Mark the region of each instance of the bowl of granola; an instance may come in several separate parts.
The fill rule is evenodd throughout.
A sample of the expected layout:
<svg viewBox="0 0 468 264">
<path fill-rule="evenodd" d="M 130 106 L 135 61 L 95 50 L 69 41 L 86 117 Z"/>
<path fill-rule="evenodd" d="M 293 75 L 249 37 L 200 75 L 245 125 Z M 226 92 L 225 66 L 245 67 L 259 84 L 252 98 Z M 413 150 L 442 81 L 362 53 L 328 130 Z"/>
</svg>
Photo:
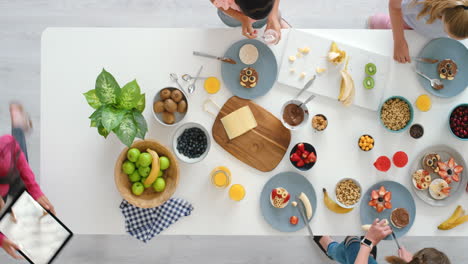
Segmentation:
<svg viewBox="0 0 468 264">
<path fill-rule="evenodd" d="M 359 202 L 361 198 L 362 194 L 362 190 L 361 186 L 357 180 L 350 178 L 344 178 L 338 182 L 335 188 L 336 201 L 338 205 L 344 208 L 354 208 Z"/>
<path fill-rule="evenodd" d="M 395 132 L 403 132 L 409 127 L 413 120 L 414 112 L 413 108 L 410 102 L 406 98 L 399 96 L 393 96 L 386 99 L 381 106 L 379 112 L 379 118 L 381 123 L 388 131 Z"/>
</svg>

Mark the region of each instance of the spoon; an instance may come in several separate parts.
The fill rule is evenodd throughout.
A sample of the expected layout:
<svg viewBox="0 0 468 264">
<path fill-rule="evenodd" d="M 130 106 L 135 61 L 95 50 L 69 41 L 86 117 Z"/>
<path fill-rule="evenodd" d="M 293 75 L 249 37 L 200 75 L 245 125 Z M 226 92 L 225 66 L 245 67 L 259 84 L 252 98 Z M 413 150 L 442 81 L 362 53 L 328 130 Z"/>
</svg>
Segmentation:
<svg viewBox="0 0 468 264">
<path fill-rule="evenodd" d="M 181 90 L 184 90 L 180 84 L 178 80 L 178 78 L 177 74 L 173 73 L 170 74 L 170 78 L 173 82 L 174 80 L 178 86 Z"/>
<path fill-rule="evenodd" d="M 299 105 L 299 107 L 302 107 L 302 105 L 305 105 L 316 97 L 313 93 L 308 99 Z"/>
<path fill-rule="evenodd" d="M 314 81 L 316 77 L 316 75 L 313 75 L 312 77 L 301 90 L 296 96 L 295 99 L 297 98 L 311 86 Z"/>
<path fill-rule="evenodd" d="M 425 78 L 430 81 L 431 87 L 437 90 L 440 90 L 444 88 L 444 86 L 439 79 L 432 79 L 427 76 L 419 71 L 417 70 L 415 70 L 415 72 Z"/>
<path fill-rule="evenodd" d="M 189 81 L 194 79 L 197 80 L 203 80 L 209 78 L 207 77 L 199 77 L 197 78 L 192 76 L 188 74 L 183 74 L 181 78 L 185 81 Z"/>
<path fill-rule="evenodd" d="M 201 66 L 198 71 L 196 76 L 192 81 L 192 82 L 188 87 L 188 91 L 190 94 L 194 92 L 195 90 L 195 83 L 197 79 L 198 79 L 203 68 L 203 66 Z"/>
</svg>

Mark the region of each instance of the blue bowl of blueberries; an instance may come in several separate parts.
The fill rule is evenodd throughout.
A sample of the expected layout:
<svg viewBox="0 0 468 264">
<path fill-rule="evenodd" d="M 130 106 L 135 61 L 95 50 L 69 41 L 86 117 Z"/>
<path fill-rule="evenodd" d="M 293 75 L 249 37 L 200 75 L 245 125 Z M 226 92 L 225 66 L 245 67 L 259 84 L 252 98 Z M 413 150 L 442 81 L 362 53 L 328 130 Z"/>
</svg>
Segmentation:
<svg viewBox="0 0 468 264">
<path fill-rule="evenodd" d="M 207 130 L 201 125 L 193 122 L 188 122 L 190 123 L 185 123 L 178 127 L 174 135 L 172 143 L 174 152 L 179 160 L 188 163 L 195 163 L 199 162 L 204 159 L 207 155 L 209 151 L 211 144 L 211 139 L 209 134 Z"/>
</svg>

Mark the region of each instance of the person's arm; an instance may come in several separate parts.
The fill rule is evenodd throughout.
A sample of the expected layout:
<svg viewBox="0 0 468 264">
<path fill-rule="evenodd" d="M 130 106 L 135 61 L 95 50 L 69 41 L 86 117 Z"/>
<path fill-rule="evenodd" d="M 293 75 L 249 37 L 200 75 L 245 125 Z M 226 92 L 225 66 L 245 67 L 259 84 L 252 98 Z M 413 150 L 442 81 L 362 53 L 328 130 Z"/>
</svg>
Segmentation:
<svg viewBox="0 0 468 264">
<path fill-rule="evenodd" d="M 44 195 L 40 188 L 35 179 L 35 176 L 30 167 L 23 152 L 20 147 L 18 143 L 15 141 L 15 145 L 16 143 L 14 158 L 16 158 L 16 153 L 19 153 L 16 163 L 17 168 L 21 178 L 27 190 L 35 200 Z"/>
<path fill-rule="evenodd" d="M 359 252 L 356 259 L 354 263 L 357 264 L 368 264 L 368 259 L 370 255 L 371 249 L 368 247 L 364 245 L 361 245 L 360 248 Z"/>
<path fill-rule="evenodd" d="M 406 248 L 402 247 L 398 250 L 399 257 L 406 261 L 406 262 L 410 262 L 413 258 L 414 257 L 412 253 L 406 250 Z"/>
<path fill-rule="evenodd" d="M 366 238 L 371 241 L 374 247 L 382 240 L 386 237 L 392 233 L 392 229 L 386 224 L 386 220 L 379 221 L 379 219 L 375 219 L 372 225 L 367 233 L 365 237 Z M 355 264 L 368 264 L 369 256 L 372 249 L 364 245 L 361 245 L 359 252 L 354 263 Z"/>
<path fill-rule="evenodd" d="M 251 19 L 242 13 L 238 11 L 231 8 L 227 9 L 228 10 L 221 9 L 221 11 L 225 13 L 231 17 L 241 22 L 242 26 L 242 34 L 248 38 L 252 39 L 257 37 L 257 32 L 252 26 Z M 213 5 L 215 0 L 209 0 L 213 3 Z"/>
<path fill-rule="evenodd" d="M 35 176 L 31 169 L 25 156 L 19 145 L 13 137 L 12 138 L 16 145 L 15 149 L 15 153 L 20 153 L 16 162 L 16 166 L 20 174 L 20 176 L 25 185 L 26 189 L 37 202 L 46 209 L 50 211 L 55 215 L 56 213 L 54 207 L 43 193 L 41 189 L 35 180 Z M 16 154 L 14 156 L 16 159 Z"/>
<path fill-rule="evenodd" d="M 270 13 L 268 17 L 267 22 L 266 29 L 272 29 L 276 31 L 278 35 L 277 43 L 280 41 L 281 37 L 281 26 L 279 14 L 279 8 L 280 0 L 275 0 L 274 4 Z"/>
<path fill-rule="evenodd" d="M 392 27 L 393 36 L 394 42 L 394 60 L 399 61 L 397 62 L 404 63 L 411 62 L 411 59 L 409 55 L 409 49 L 404 34 L 404 22 L 402 10 L 401 5 L 402 0 L 389 0 L 389 11 Z"/>
</svg>

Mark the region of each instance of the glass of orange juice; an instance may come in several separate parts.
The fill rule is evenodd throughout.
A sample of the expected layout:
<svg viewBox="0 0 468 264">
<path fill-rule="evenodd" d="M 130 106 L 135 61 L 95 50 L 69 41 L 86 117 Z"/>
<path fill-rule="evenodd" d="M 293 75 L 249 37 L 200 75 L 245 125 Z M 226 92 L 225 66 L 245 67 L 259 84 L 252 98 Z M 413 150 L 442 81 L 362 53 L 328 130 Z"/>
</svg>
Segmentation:
<svg viewBox="0 0 468 264">
<path fill-rule="evenodd" d="M 218 166 L 220 167 L 217 167 L 210 173 L 211 177 L 211 181 L 214 186 L 218 188 L 225 188 L 229 186 L 231 182 L 231 174 L 230 170 L 226 167 L 222 166 Z"/>
<path fill-rule="evenodd" d="M 240 184 L 236 184 L 232 185 L 229 191 L 229 198 L 235 201 L 240 201 L 244 199 L 245 195 L 245 188 Z"/>
</svg>

